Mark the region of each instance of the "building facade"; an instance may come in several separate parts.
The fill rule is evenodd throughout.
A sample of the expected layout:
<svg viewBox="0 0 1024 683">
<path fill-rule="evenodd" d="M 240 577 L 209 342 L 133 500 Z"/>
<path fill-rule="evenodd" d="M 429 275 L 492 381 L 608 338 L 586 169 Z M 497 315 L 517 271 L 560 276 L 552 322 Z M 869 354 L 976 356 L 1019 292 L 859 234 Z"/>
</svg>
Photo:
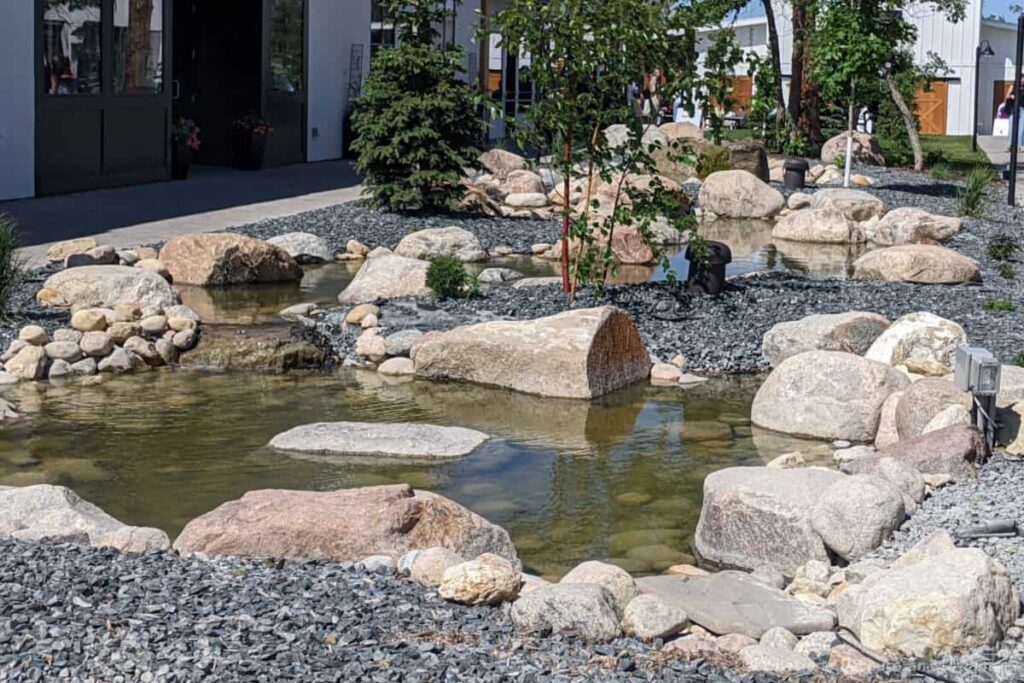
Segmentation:
<svg viewBox="0 0 1024 683">
<path fill-rule="evenodd" d="M 347 144 L 346 119 L 367 75 L 372 49 L 394 41 L 394 32 L 374 0 L 6 0 L 0 4 L 0 200 L 111 187 L 170 179 L 172 126 L 178 116 L 193 118 L 201 129 L 202 146 L 196 163 L 221 165 L 232 163 L 232 123 L 252 112 L 265 117 L 274 128 L 265 153 L 268 166 L 342 158 Z M 473 42 L 488 0 L 464 0 L 442 34 L 465 47 L 467 79 L 482 79 L 489 66 L 486 44 L 482 50 Z"/>
<path fill-rule="evenodd" d="M 1001 11 L 994 0 L 968 0 L 965 19 L 955 24 L 933 8 L 923 5 L 907 9 L 906 16 L 916 26 L 918 35 L 913 51 L 916 64 L 926 64 L 934 54 L 941 58 L 950 69 L 927 91 L 918 92 L 917 105 L 923 133 L 943 135 L 971 135 L 974 129 L 975 81 L 978 80 L 978 133 L 983 135 L 991 133 L 995 111 L 1012 85 L 1017 34 L 1015 21 L 1008 11 Z M 733 29 L 742 48 L 763 55 L 768 54 L 768 31 L 761 0 L 753 0 L 724 27 Z M 787 91 L 792 65 L 792 14 L 788 3 L 772 0 L 780 42 L 784 87 Z M 746 63 L 736 68 L 736 89 L 741 100 L 752 92 Z M 701 45 L 705 45 L 717 28 L 703 31 Z M 988 47 L 992 54 L 977 56 L 979 47 Z"/>
</svg>

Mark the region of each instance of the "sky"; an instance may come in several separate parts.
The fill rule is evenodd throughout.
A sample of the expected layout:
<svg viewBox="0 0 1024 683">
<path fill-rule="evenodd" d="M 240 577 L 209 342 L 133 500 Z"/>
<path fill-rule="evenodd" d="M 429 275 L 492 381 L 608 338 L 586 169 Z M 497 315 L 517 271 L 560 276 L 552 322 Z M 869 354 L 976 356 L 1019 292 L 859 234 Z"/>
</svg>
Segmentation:
<svg viewBox="0 0 1024 683">
<path fill-rule="evenodd" d="M 994 15 L 1002 18 L 1006 21 L 1013 23 L 1016 21 L 1016 16 L 1011 10 L 1011 5 L 1024 5 L 1024 0 L 983 0 L 983 16 L 988 17 Z M 764 10 L 762 0 L 752 0 L 738 13 L 738 18 L 747 18 L 764 16 Z"/>
</svg>

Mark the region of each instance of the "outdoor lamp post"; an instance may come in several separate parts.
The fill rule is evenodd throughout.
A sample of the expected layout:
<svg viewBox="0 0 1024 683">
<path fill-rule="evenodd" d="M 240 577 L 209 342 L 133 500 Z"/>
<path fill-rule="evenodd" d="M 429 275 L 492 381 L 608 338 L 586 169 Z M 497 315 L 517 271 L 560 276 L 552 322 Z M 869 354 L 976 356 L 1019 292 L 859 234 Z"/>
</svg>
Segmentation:
<svg viewBox="0 0 1024 683">
<path fill-rule="evenodd" d="M 974 83 L 974 120 L 972 132 L 972 150 L 977 152 L 977 139 L 979 108 L 980 76 L 980 60 L 983 56 L 988 57 L 996 55 L 988 40 L 983 40 L 976 48 Z"/>
</svg>

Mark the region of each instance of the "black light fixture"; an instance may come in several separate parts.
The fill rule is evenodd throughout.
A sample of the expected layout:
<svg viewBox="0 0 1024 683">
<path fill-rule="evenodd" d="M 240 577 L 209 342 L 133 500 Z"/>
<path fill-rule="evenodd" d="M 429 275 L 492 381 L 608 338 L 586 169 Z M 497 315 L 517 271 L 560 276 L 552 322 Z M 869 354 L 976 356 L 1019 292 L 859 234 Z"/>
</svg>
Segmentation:
<svg viewBox="0 0 1024 683">
<path fill-rule="evenodd" d="M 988 40 L 983 40 L 976 48 L 974 83 L 974 121 L 972 133 L 972 150 L 977 152 L 977 136 L 979 112 L 980 72 L 980 61 L 981 57 L 990 57 L 996 55 Z"/>
</svg>

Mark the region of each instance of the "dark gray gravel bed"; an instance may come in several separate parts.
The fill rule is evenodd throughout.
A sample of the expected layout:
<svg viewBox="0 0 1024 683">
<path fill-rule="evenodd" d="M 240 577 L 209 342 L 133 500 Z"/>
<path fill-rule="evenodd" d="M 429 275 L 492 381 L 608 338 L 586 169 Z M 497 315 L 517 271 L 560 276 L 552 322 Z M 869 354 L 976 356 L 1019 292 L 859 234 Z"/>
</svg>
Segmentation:
<svg viewBox="0 0 1024 683">
<path fill-rule="evenodd" d="M 965 229 L 946 245 L 979 260 L 983 274 L 982 285 L 931 286 L 831 279 L 813 280 L 783 273 L 763 273 L 733 280 L 728 291 L 716 298 L 693 296 L 665 282 L 609 288 L 605 296 L 583 291 L 576 304 L 579 308 L 607 303 L 621 306 L 634 317 L 651 352 L 666 362 L 678 354 L 687 358 L 688 368 L 707 372 L 740 373 L 767 370 L 759 349 L 763 335 L 773 324 L 813 314 L 859 310 L 874 311 L 892 318 L 924 309 L 963 324 L 972 342 L 990 348 L 1004 363 L 1012 363 L 1024 349 L 1024 318 L 1020 310 L 1003 312 L 985 310 L 987 301 L 1008 299 L 1019 308 L 1024 307 L 1024 267 L 1017 279 L 1008 280 L 997 274 L 998 264 L 987 255 L 988 240 L 1000 233 L 1018 234 L 1024 213 L 1006 206 L 996 190 L 992 190 L 983 218 L 965 220 Z M 556 286 L 525 289 L 493 288 L 470 300 L 435 302 L 429 300 L 385 302 L 380 321 L 388 328 L 444 329 L 483 319 L 498 318 L 527 319 L 567 310 L 570 306 Z M 956 183 L 936 182 L 926 175 L 864 166 L 858 170 L 876 178 L 879 184 L 865 190 L 882 198 L 890 208 L 914 205 L 939 214 L 956 215 Z M 351 355 L 357 330 L 339 332 L 340 312 L 329 314 L 319 329 L 326 343 L 341 358 Z"/>
<path fill-rule="evenodd" d="M 584 291 L 575 302 L 576 308 L 610 304 L 624 308 L 636 322 L 649 350 L 665 362 L 680 354 L 687 358 L 687 369 L 726 373 L 743 373 L 769 369 L 761 354 L 761 338 L 773 324 L 813 314 L 860 310 L 875 311 L 892 319 L 910 312 L 926 310 L 961 323 L 973 342 L 987 347 L 1008 364 L 1024 349 L 1024 325 L 1019 314 L 986 311 L 983 304 L 996 293 L 987 286 L 922 286 L 861 281 L 813 280 L 781 273 L 766 273 L 738 279 L 719 297 L 693 296 L 666 282 L 612 287 L 602 296 Z M 571 307 L 557 285 L 518 289 L 496 286 L 471 299 L 441 301 L 405 299 L 382 303 L 381 324 L 390 329 L 410 327 L 441 329 L 489 318 L 528 319 L 563 311 Z M 340 330 L 341 311 L 334 311 L 319 327 L 329 346 L 341 359 L 352 353 L 358 330 Z"/>
<path fill-rule="evenodd" d="M 344 251 L 349 239 L 357 239 L 372 248 L 379 246 L 393 248 L 409 233 L 422 228 L 460 227 L 476 234 L 484 248 L 489 250 L 502 245 L 509 246 L 517 253 L 529 254 L 531 244 L 555 241 L 560 233 L 560 226 L 557 220 L 540 220 L 524 218 L 492 218 L 461 214 L 425 216 L 409 216 L 368 209 L 357 203 L 348 203 L 305 212 L 295 216 L 267 220 L 252 224 L 234 227 L 232 231 L 264 239 L 288 232 L 297 231 L 309 232 L 322 237 L 334 251 Z"/>
<path fill-rule="evenodd" d="M 27 544 L 0 541 L 0 680 L 7 681 L 279 681 L 619 681 L 768 682 L 773 676 L 718 674 L 706 663 L 663 662 L 651 657 L 655 647 L 624 638 L 610 644 L 589 646 L 570 636 L 528 637 L 518 636 L 503 609 L 469 608 L 446 603 L 435 593 L 403 580 L 323 562 L 296 562 L 285 565 L 223 560 L 204 562 L 155 552 L 141 557 L 66 545 Z"/>
</svg>

